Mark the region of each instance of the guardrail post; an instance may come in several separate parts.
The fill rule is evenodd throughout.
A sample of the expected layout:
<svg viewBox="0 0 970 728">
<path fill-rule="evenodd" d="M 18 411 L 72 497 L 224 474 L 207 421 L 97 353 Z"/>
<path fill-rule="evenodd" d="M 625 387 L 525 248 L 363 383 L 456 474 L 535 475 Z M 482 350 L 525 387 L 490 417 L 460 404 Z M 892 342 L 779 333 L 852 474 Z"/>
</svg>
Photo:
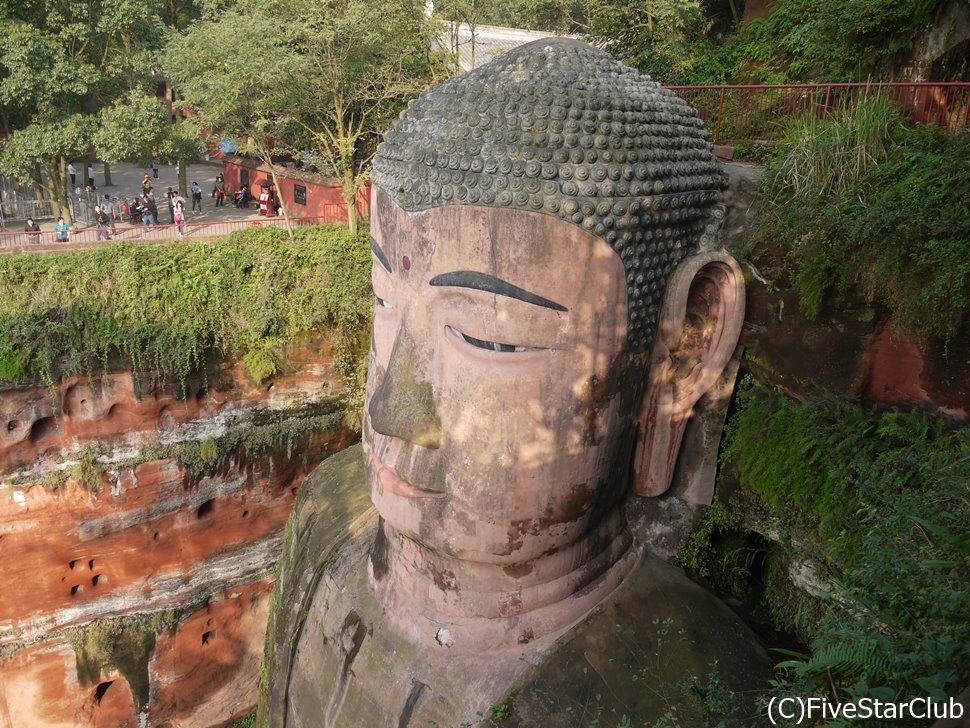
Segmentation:
<svg viewBox="0 0 970 728">
<path fill-rule="evenodd" d="M 827 117 L 827 112 L 829 107 L 831 96 L 832 90 L 832 86 L 828 84 L 827 88 L 827 92 L 825 100 L 823 107 L 823 119 Z"/>
<path fill-rule="evenodd" d="M 718 113 L 718 117 L 714 141 L 716 143 L 720 141 L 720 133 L 722 118 L 724 100 L 726 87 L 722 86 Z"/>
</svg>

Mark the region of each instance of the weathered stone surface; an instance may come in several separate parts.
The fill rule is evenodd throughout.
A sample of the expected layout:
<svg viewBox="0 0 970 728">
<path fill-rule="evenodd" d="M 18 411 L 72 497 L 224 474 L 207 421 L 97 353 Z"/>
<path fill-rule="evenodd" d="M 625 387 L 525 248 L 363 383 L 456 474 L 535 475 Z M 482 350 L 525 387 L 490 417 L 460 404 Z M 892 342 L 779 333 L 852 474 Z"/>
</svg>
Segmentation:
<svg viewBox="0 0 970 728">
<path fill-rule="evenodd" d="M 715 249 L 722 210 L 720 204 L 723 182 L 702 121 L 694 108 L 667 89 L 595 47 L 571 39 L 544 39 L 519 47 L 458 78 L 435 85 L 415 100 L 386 134 L 374 162 L 374 182 L 408 212 L 450 205 L 474 205 L 543 213 L 583 228 L 610 245 L 622 259 L 627 278 L 628 340 L 632 351 L 644 351 L 654 339 L 666 279 L 680 261 L 697 251 Z"/>
<path fill-rule="evenodd" d="M 147 666 L 150 692 L 144 716 L 155 728 L 192 728 L 222 725 L 251 711 L 257 697 L 258 668 L 263 642 L 262 636 L 269 600 L 270 582 L 264 580 L 224 591 L 218 598 L 188 614 L 175 631 L 158 634 Z M 136 697 L 124 673 L 115 666 L 108 666 L 91 680 L 79 674 L 75 649 L 62 637 L 51 638 L 25 649 L 0 662 L 0 725 L 4 728 L 52 727 L 135 728 L 145 725 L 135 708 Z"/>
<path fill-rule="evenodd" d="M 825 313 L 812 321 L 801 312 L 797 293 L 786 276 L 771 275 L 769 280 L 759 268 L 784 271 L 784 244 L 773 250 L 748 251 L 748 257 L 755 256 L 758 268 L 746 259 L 741 261 L 747 280 L 747 304 L 742 342 L 745 346 L 744 365 L 759 378 L 800 399 L 822 388 L 862 403 L 920 409 L 959 422 L 970 420 L 970 380 L 965 376 L 970 364 L 970 338 L 966 327 L 948 342 L 924 341 L 891 331 L 880 316 L 862 300 L 848 301 L 835 313 Z M 753 230 L 763 199 L 757 188 L 761 168 L 751 164 L 730 163 L 721 165 L 729 183 L 725 194 L 726 217 L 720 240 L 735 251 Z"/>
<path fill-rule="evenodd" d="M 238 366 L 208 372 L 208 386 L 191 385 L 187 400 L 124 371 L 94 378 L 73 378 L 53 388 L 8 388 L 0 392 L 0 422 L 8 423 L 0 442 L 0 473 L 9 480 L 0 495 L 0 658 L 0 728 L 57 725 L 139 725 L 139 714 L 169 728 L 217 725 L 254 707 L 271 572 L 282 542 L 281 533 L 305 474 L 330 453 L 347 445 L 353 436 L 339 425 L 341 411 L 329 401 L 336 380 L 325 342 L 290 351 L 288 368 L 270 385 L 255 387 Z M 67 641 L 65 628 L 82 630 L 99 618 L 146 620 L 174 608 L 180 621 L 175 633 L 161 632 L 152 643 L 148 700 L 128 684 L 125 675 L 102 668 L 101 682 L 111 682 L 98 701 Z M 78 482 L 76 467 L 82 452 L 98 453 L 87 483 Z M 168 447 L 189 457 L 197 472 L 162 454 Z"/>
<path fill-rule="evenodd" d="M 727 607 L 676 569 L 644 554 L 631 575 L 597 610 L 567 629 L 509 649 L 470 654 L 452 651 L 445 626 L 436 647 L 418 646 L 393 629 L 368 585 L 368 556 L 377 532 L 377 518 L 360 494 L 365 492 L 360 450 L 355 446 L 328 460 L 307 480 L 291 519 L 280 568 L 280 591 L 273 607 L 267 644 L 268 689 L 262 697 L 260 714 L 272 727 L 468 725 L 480 723 L 492 705 L 502 702 L 511 689 L 518 687 L 522 698 L 513 704 L 519 725 L 589 725 L 581 710 L 542 719 L 551 709 L 543 702 L 550 693 L 561 696 L 560 711 L 587 693 L 602 692 L 602 710 L 616 709 L 641 719 L 656 719 L 666 708 L 661 696 L 691 676 L 706 676 L 715 658 L 731 668 L 721 671 L 728 688 L 763 684 L 770 672 L 768 660 L 756 639 Z M 658 629 L 670 635 L 657 658 Z"/>
<path fill-rule="evenodd" d="M 305 621 L 321 579 L 330 579 L 329 570 L 344 544 L 375 518 L 375 512 L 371 506 L 363 469 L 363 456 L 359 446 L 353 446 L 329 458 L 310 475 L 300 492 L 288 522 L 276 573 L 277 579 L 266 635 L 263 671 L 268 681 L 261 685 L 260 715 L 271 726 L 285 725 L 285 709 L 293 668 L 296 646 L 301 644 Z"/>
</svg>

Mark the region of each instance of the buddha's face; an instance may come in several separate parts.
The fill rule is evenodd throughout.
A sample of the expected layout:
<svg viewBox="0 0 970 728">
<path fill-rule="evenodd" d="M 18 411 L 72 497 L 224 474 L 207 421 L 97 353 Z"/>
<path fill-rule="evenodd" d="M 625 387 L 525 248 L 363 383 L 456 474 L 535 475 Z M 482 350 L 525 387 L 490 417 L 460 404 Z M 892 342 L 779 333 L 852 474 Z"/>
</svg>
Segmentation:
<svg viewBox="0 0 970 728">
<path fill-rule="evenodd" d="M 370 493 L 379 513 L 393 528 L 432 549 L 461 559 L 508 565 L 506 570 L 577 541 L 617 506 L 626 491 L 633 436 L 632 422 L 645 357 L 626 354 L 627 293 L 622 261 L 606 243 L 577 227 L 540 213 L 473 206 L 448 206 L 406 213 L 388 196 L 375 188 L 372 220 L 373 284 L 376 297 L 363 437 Z"/>
</svg>

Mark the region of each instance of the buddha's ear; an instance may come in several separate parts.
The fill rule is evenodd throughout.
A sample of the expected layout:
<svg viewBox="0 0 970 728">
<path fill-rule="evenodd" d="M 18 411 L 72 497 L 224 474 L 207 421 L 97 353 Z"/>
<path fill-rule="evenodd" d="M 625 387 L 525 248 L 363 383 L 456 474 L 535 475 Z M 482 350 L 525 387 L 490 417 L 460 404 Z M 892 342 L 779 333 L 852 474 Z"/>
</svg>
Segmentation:
<svg viewBox="0 0 970 728">
<path fill-rule="evenodd" d="M 745 304 L 743 274 L 734 258 L 723 252 L 708 252 L 691 257 L 682 263 L 669 278 L 651 357 L 648 383 L 638 418 L 638 436 L 632 474 L 634 491 L 640 495 L 659 496 L 669 488 L 685 428 L 699 398 L 714 385 L 733 356 L 743 324 Z"/>
</svg>

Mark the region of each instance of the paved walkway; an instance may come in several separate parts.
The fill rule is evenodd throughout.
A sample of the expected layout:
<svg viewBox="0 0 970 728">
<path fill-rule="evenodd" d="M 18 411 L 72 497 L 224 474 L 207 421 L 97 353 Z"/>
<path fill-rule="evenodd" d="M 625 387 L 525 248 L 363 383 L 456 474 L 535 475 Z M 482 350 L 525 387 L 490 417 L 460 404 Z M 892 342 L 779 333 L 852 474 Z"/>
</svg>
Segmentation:
<svg viewBox="0 0 970 728">
<path fill-rule="evenodd" d="M 199 163 L 187 167 L 187 187 L 190 188 L 193 181 L 197 181 L 203 189 L 202 212 L 191 212 L 191 194 L 186 196 L 186 223 L 207 223 L 251 220 L 259 218 L 256 203 L 251 202 L 249 209 L 236 209 L 228 198 L 224 206 L 216 207 L 214 198 L 210 197 L 216 175 L 222 172 L 221 164 Z M 131 199 L 141 194 L 141 181 L 146 171 L 150 171 L 132 164 L 122 163 L 111 166 L 112 186 L 104 187 L 103 164 L 94 163 L 96 192 L 100 197 L 106 193 L 114 197 Z M 170 221 L 164 196 L 168 188 L 178 189 L 177 166 L 162 163 L 158 167 L 159 177 L 152 180 L 154 184 L 154 194 L 159 211 L 159 224 L 166 226 Z M 23 232 L 23 220 L 8 220 L 4 232 Z M 38 221 L 41 231 L 53 230 L 55 220 Z M 84 165 L 77 162 L 78 184 L 83 183 Z M 85 222 L 75 222 L 78 231 L 93 227 L 93 225 Z M 119 225 L 128 223 L 118 220 Z"/>
</svg>

